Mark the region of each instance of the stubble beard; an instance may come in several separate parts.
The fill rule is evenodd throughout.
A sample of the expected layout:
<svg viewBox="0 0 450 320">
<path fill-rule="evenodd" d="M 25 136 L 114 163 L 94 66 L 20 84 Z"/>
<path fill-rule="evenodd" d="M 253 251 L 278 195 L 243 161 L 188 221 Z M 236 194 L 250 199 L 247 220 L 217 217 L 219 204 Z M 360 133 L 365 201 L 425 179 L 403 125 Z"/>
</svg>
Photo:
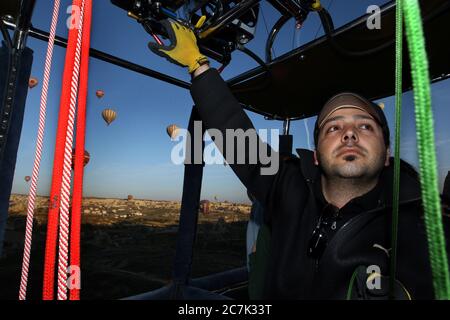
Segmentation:
<svg viewBox="0 0 450 320">
<path fill-rule="evenodd" d="M 367 182 L 377 178 L 384 166 L 384 157 L 381 153 L 379 157 L 371 158 L 365 158 L 361 155 L 348 155 L 344 157 L 344 163 L 335 161 L 333 162 L 328 159 L 317 152 L 317 155 L 320 167 L 325 177 L 333 180 L 337 179 L 354 180 L 355 184 Z"/>
</svg>

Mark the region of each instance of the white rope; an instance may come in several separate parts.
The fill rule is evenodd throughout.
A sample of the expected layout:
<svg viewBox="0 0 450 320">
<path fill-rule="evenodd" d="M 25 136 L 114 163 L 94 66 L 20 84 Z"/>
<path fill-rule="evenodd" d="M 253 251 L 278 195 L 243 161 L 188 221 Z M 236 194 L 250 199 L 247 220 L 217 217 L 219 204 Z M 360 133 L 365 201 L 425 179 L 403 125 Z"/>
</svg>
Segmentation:
<svg viewBox="0 0 450 320">
<path fill-rule="evenodd" d="M 39 123 L 33 169 L 27 207 L 27 215 L 24 250 L 23 257 L 21 279 L 19 293 L 19 300 L 25 300 L 26 298 L 29 268 L 31 253 L 33 226 L 34 211 L 35 207 L 37 190 L 37 184 L 39 176 L 40 165 L 43 146 L 44 135 L 45 129 L 46 111 L 48 91 L 54 44 L 56 33 L 56 28 L 59 14 L 60 0 L 55 0 L 48 44 L 44 69 L 44 76 L 43 85 L 40 102 L 40 106 Z"/>
</svg>

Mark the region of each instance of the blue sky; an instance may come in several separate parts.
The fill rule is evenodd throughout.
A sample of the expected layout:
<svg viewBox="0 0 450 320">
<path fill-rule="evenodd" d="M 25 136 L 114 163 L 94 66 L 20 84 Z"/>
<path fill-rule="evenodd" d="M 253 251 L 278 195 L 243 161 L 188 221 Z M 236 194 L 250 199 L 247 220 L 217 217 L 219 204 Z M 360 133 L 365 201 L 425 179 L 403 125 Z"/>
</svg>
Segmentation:
<svg viewBox="0 0 450 320">
<path fill-rule="evenodd" d="M 170 153 L 174 145 L 165 132 L 167 125 L 175 123 L 182 127 L 186 127 L 192 105 L 192 100 L 188 91 L 91 58 L 87 110 L 86 150 L 91 153 L 91 161 L 85 169 L 84 196 L 113 197 L 123 198 L 130 194 L 138 198 L 176 200 L 181 200 L 183 167 L 171 164 Z M 92 36 L 91 47 L 95 48 L 184 80 L 190 81 L 186 70 L 171 64 L 150 52 L 146 47 L 150 38 L 140 26 L 107 0 L 94 1 Z M 48 195 L 50 185 L 65 49 L 55 47 L 47 109 L 47 123 L 38 194 Z M 28 185 L 23 178 L 27 175 L 31 175 L 37 129 L 41 84 L 29 91 L 13 188 L 14 193 L 28 193 Z M 450 117 L 450 80 L 432 85 L 434 119 L 441 188 L 445 174 L 450 170 L 450 134 L 447 128 Z M 247 202 L 245 189 L 230 169 L 219 164 L 205 167 L 202 198 Z M 296 32 L 292 20 L 283 28 L 274 46 L 276 57 L 313 39 L 317 33 L 319 37 L 322 33 L 317 15 L 312 14 L 300 32 Z M 416 136 L 412 93 L 404 93 L 401 158 L 417 166 Z M 329 8 L 337 27 L 364 14 L 369 5 L 386 3 L 387 1 L 357 0 L 339 1 L 323 0 L 323 5 Z M 278 14 L 268 3 L 263 1 L 262 8 L 265 20 L 260 15 L 255 39 L 247 46 L 263 58 L 267 32 L 278 18 Z M 40 29 L 49 30 L 53 1 L 37 1 L 32 25 Z M 223 73 L 225 80 L 256 66 L 255 62 L 239 52 L 234 52 L 232 62 Z M 311 131 L 315 118 L 292 123 L 291 132 L 294 136 L 294 148 L 307 148 L 313 143 L 307 140 L 306 124 Z M 34 50 L 33 76 L 42 79 L 44 61 L 47 43 L 30 38 L 27 45 Z M 249 115 L 257 129 L 283 129 L 280 121 L 266 121 L 263 117 L 250 113 Z M 67 38 L 66 18 L 66 9 L 72 2 L 68 0 L 62 0 L 57 34 Z M 116 109 L 118 119 L 108 128 L 101 117 L 102 110 L 106 107 Z M 381 100 L 386 105 L 385 110 L 392 132 L 394 127 L 394 97 Z M 94 95 L 97 89 L 105 90 L 105 97 L 100 100 Z"/>
</svg>

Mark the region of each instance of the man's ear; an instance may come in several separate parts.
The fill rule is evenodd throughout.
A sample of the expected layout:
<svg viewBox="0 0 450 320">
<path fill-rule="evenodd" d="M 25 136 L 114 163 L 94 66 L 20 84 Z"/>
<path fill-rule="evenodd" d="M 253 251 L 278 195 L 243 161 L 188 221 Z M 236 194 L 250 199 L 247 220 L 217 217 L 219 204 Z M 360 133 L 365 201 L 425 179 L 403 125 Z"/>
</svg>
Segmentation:
<svg viewBox="0 0 450 320">
<path fill-rule="evenodd" d="M 385 166 L 387 166 L 385 167 L 389 166 L 390 162 L 391 151 L 389 146 L 386 150 Z"/>
<path fill-rule="evenodd" d="M 314 154 L 313 155 L 314 159 L 314 163 L 317 167 L 319 164 L 317 156 L 317 152 L 318 151 L 314 150 Z"/>
</svg>

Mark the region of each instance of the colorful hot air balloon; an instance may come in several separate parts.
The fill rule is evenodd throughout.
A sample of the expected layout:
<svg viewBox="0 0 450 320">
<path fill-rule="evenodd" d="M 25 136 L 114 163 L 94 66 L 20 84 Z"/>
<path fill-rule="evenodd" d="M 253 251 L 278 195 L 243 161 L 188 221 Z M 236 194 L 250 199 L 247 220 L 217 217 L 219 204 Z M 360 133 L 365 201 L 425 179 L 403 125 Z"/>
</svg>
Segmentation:
<svg viewBox="0 0 450 320">
<path fill-rule="evenodd" d="M 180 128 L 176 125 L 174 124 L 170 124 L 166 129 L 167 133 L 171 139 L 175 139 L 178 136 L 180 132 Z"/>
<path fill-rule="evenodd" d="M 24 179 L 27 183 L 28 182 L 31 180 L 31 177 L 29 176 L 25 176 Z"/>
<path fill-rule="evenodd" d="M 29 82 L 29 88 L 31 89 L 35 87 L 39 83 L 38 79 L 34 77 L 30 77 Z"/>
<path fill-rule="evenodd" d="M 115 111 L 111 109 L 105 109 L 104 111 L 103 109 L 102 115 L 103 119 L 104 119 L 108 126 L 115 120 L 117 115 Z"/>
<path fill-rule="evenodd" d="M 83 167 L 85 167 L 88 163 L 90 159 L 90 154 L 85 149 L 84 154 Z M 72 169 L 74 169 L 75 161 L 75 149 L 73 149 L 72 152 Z"/>
<path fill-rule="evenodd" d="M 96 91 L 96 95 L 99 99 L 103 98 L 103 97 L 105 94 L 103 90 L 98 90 Z"/>
</svg>

